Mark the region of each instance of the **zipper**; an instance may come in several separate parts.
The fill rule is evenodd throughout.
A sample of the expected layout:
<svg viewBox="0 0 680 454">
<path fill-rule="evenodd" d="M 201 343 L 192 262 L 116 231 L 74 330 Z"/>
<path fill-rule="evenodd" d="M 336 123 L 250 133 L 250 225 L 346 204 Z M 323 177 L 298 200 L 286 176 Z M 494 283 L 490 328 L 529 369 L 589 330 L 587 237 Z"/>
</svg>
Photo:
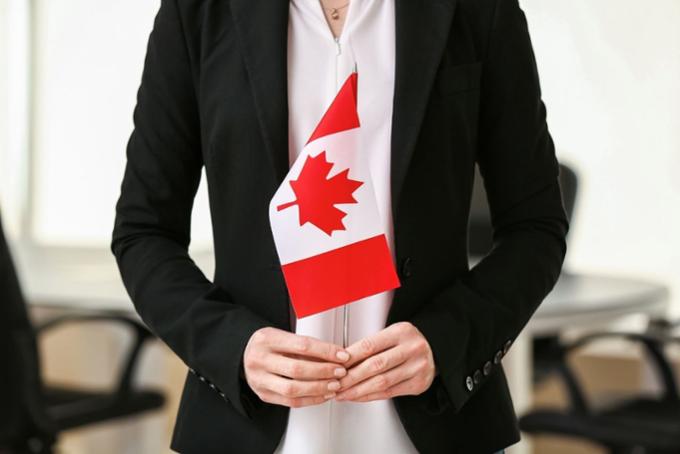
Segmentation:
<svg viewBox="0 0 680 454">
<path fill-rule="evenodd" d="M 336 56 L 342 55 L 341 54 L 341 46 L 339 41 L 339 37 L 335 37 L 334 39 L 337 47 L 337 52 Z"/>
<path fill-rule="evenodd" d="M 334 37 L 335 45 L 336 43 L 337 51 L 335 61 L 335 90 L 337 94 L 337 92 L 339 88 L 339 56 L 340 56 L 342 52 L 341 45 L 339 39 L 339 37 Z"/>
</svg>

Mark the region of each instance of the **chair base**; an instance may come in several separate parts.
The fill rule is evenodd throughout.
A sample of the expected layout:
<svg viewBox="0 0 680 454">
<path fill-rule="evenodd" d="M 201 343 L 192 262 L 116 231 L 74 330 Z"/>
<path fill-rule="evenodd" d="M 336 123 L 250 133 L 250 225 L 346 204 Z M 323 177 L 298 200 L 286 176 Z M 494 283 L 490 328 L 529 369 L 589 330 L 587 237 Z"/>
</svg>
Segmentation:
<svg viewBox="0 0 680 454">
<path fill-rule="evenodd" d="M 647 398 L 638 398 L 625 401 L 601 411 L 588 415 L 559 410 L 543 409 L 533 411 L 520 418 L 520 429 L 528 434 L 550 434 L 570 436 L 595 442 L 607 448 L 613 453 L 630 453 L 634 452 L 674 454 L 680 453 L 680 402 L 661 401 Z"/>
<path fill-rule="evenodd" d="M 160 392 L 153 390 L 131 390 L 125 393 L 87 391 L 63 387 L 50 386 L 45 388 L 46 411 L 55 424 L 58 431 L 66 430 L 95 423 L 108 421 L 113 419 L 137 414 L 162 407 L 165 400 Z"/>
</svg>

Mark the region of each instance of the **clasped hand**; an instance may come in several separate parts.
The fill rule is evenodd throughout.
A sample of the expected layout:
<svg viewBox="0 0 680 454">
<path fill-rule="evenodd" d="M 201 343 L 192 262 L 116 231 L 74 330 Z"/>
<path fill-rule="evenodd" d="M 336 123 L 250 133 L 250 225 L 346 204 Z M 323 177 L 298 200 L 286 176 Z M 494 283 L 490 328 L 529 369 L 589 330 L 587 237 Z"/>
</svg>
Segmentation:
<svg viewBox="0 0 680 454">
<path fill-rule="evenodd" d="M 371 336 L 362 339 L 344 349 L 337 345 L 313 338 L 270 327 L 259 329 L 251 336 L 244 352 L 243 362 L 246 381 L 260 399 L 266 402 L 293 407 L 300 407 L 319 404 L 333 398 L 340 401 L 364 402 L 395 397 L 401 395 L 419 395 L 430 386 L 435 375 L 435 364 L 430 346 L 420 331 L 409 322 L 398 322 Z"/>
</svg>

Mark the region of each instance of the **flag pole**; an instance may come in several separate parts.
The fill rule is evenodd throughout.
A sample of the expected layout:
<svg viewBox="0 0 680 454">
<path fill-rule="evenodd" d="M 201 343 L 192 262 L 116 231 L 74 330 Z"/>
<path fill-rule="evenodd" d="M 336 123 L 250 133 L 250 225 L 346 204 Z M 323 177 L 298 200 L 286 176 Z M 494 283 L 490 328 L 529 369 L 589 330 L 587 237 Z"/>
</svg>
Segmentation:
<svg viewBox="0 0 680 454">
<path fill-rule="evenodd" d="M 348 304 L 343 305 L 343 348 L 346 348 L 348 346 L 349 330 L 349 319 Z"/>
<path fill-rule="evenodd" d="M 344 349 L 349 345 L 349 305 L 345 304 L 343 307 L 343 341 L 342 343 Z M 353 71 L 355 74 L 357 71 L 357 64 L 355 60 Z"/>
</svg>

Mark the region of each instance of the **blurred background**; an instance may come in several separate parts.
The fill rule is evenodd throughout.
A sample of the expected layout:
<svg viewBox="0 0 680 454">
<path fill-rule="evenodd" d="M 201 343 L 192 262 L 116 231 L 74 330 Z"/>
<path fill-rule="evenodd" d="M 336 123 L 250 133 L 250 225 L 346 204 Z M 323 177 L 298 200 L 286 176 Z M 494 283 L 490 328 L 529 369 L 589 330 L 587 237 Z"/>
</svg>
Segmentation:
<svg viewBox="0 0 680 454">
<path fill-rule="evenodd" d="M 680 54 L 680 0 L 521 0 L 532 36 L 548 118 L 573 210 L 564 276 L 503 361 L 525 432 L 524 441 L 508 452 L 521 453 L 680 452 L 680 414 L 675 376 L 680 367 L 674 321 L 680 319 Z M 186 367 L 157 340 L 147 339 L 134 361 L 129 384 L 121 376 L 140 328 L 123 320 L 138 320 L 119 280 L 114 260 L 108 249 L 137 92 L 149 35 L 159 0 L 0 0 L 0 207 L 4 228 L 37 341 L 36 371 L 47 388 L 39 402 L 48 415 L 49 436 L 30 435 L 33 448 L 47 444 L 54 435 L 58 453 L 170 453 L 168 446 Z M 201 186 L 193 215 L 191 252 L 207 275 L 211 276 L 211 230 L 205 187 Z M 482 196 L 474 202 L 471 230 L 483 237 L 488 227 Z M 621 333 L 586 342 L 584 336 L 594 333 Z M 470 248 L 472 255 L 483 255 L 484 240 Z M 72 320 L 53 326 L 49 320 L 67 315 Z"/>
</svg>

